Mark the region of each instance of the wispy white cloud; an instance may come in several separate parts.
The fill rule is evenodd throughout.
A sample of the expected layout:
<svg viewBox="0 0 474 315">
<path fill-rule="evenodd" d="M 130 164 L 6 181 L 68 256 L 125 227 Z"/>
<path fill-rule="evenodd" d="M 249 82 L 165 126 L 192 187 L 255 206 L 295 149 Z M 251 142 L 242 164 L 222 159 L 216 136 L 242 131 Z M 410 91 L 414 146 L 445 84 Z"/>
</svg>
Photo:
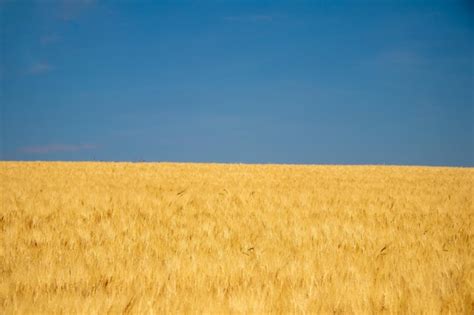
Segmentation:
<svg viewBox="0 0 474 315">
<path fill-rule="evenodd" d="M 402 65 L 406 65 L 410 66 L 417 65 L 424 63 L 424 58 L 418 53 L 413 51 L 407 50 L 393 50 L 395 51 L 390 51 L 383 53 L 376 58 L 376 62 L 384 64 Z"/>
<path fill-rule="evenodd" d="M 53 70 L 53 66 L 48 63 L 44 62 L 39 62 L 32 65 L 29 70 L 29 74 L 36 75 L 46 73 L 52 70 Z"/>
<path fill-rule="evenodd" d="M 414 49 L 393 49 L 378 52 L 373 55 L 368 56 L 360 61 L 361 66 L 375 67 L 381 69 L 419 69 L 433 62 L 431 58 Z"/>
<path fill-rule="evenodd" d="M 46 34 L 40 37 L 40 43 L 43 45 L 47 45 L 55 43 L 59 41 L 60 40 L 60 36 L 56 34 Z"/>
<path fill-rule="evenodd" d="M 42 154 L 58 152 L 75 152 L 79 151 L 96 149 L 98 145 L 88 144 L 67 145 L 63 144 L 49 144 L 51 145 L 28 146 L 23 147 L 19 148 L 20 152 L 31 154 Z"/>
<path fill-rule="evenodd" d="M 224 20 L 231 22 L 271 22 L 274 18 L 275 17 L 271 15 L 261 14 L 252 14 L 250 15 L 244 15 L 226 16 L 225 15 Z"/>
</svg>

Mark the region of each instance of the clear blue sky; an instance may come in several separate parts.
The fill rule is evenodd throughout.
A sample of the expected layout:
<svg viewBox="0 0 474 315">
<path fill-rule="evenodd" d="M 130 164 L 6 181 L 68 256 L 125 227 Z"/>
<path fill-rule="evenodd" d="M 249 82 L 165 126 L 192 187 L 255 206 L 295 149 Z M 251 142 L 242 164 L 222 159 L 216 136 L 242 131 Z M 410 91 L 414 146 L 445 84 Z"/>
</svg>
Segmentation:
<svg viewBox="0 0 474 315">
<path fill-rule="evenodd" d="M 352 164 L 397 164 L 474 166 L 473 100 L 474 82 L 474 7 L 470 1 L 214 1 L 97 1 L 92 0 L 46 1 L 0 1 L 1 58 L 0 62 L 1 160 L 121 160 L 270 163 Z"/>
</svg>

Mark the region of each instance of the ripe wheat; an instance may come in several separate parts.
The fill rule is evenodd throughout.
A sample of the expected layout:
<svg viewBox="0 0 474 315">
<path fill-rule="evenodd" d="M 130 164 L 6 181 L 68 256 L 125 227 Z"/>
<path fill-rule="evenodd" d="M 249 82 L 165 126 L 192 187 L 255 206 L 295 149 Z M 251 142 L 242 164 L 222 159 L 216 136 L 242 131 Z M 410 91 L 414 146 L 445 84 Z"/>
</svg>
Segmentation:
<svg viewBox="0 0 474 315">
<path fill-rule="evenodd" d="M 474 170 L 470 168 L 439 168 L 371 166 L 325 166 L 178 164 L 0 162 L 0 314 L 30 313 L 201 313 L 377 313 L 439 313 L 474 314 L 474 229 L 473 188 Z"/>
</svg>

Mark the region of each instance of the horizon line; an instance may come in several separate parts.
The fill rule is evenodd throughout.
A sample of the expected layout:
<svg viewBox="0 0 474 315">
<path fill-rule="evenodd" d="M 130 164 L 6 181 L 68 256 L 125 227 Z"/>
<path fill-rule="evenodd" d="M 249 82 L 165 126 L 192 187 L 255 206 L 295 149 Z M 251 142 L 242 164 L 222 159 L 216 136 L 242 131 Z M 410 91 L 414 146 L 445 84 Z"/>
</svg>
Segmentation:
<svg viewBox="0 0 474 315">
<path fill-rule="evenodd" d="M 434 164 L 396 164 L 374 163 L 328 163 L 286 163 L 264 162 L 253 163 L 251 162 L 227 162 L 209 161 L 205 162 L 199 161 L 161 161 L 131 160 L 6 160 L 0 159 L 0 163 L 82 163 L 91 163 L 104 164 L 108 163 L 113 164 L 199 164 L 222 165 L 237 165 L 260 166 L 331 166 L 364 167 L 416 167 L 439 168 L 474 168 L 474 165 L 456 165 Z"/>
</svg>

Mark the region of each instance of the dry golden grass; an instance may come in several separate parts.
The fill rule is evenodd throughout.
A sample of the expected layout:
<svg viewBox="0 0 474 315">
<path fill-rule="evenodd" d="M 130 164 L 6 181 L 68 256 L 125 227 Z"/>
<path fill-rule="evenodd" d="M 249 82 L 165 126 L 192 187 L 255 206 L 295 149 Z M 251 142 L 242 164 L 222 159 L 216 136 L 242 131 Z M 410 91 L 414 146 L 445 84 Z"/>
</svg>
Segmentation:
<svg viewBox="0 0 474 315">
<path fill-rule="evenodd" d="M 473 169 L 405 167 L 174 164 L 90 163 L 24 163 L 2 162 L 0 166 L 1 181 L 0 246 L 0 313 L 158 313 L 263 313 L 377 313 L 474 314 L 474 248 Z"/>
</svg>

